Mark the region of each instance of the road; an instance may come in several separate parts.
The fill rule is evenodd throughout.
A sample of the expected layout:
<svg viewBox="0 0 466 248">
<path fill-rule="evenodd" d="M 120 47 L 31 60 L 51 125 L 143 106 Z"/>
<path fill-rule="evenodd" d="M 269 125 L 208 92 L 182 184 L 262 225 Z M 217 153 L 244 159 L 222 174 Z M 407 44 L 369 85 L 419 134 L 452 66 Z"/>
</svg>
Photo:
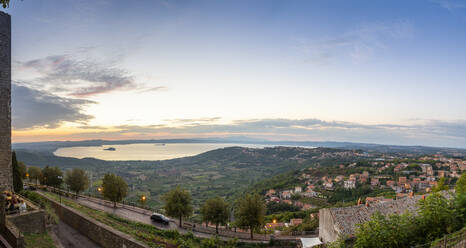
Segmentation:
<svg viewBox="0 0 466 248">
<path fill-rule="evenodd" d="M 148 210 L 138 208 L 121 204 L 117 204 L 117 208 L 113 208 L 113 206 L 110 202 L 95 198 L 92 198 L 84 196 L 80 196 L 78 199 L 66 198 L 72 200 L 73 200 L 85 206 L 98 210 L 114 214 L 120 217 L 139 222 L 156 226 L 157 228 L 167 230 L 176 230 L 181 233 L 187 233 L 189 230 L 195 236 L 201 238 L 210 238 L 215 237 L 215 234 L 190 230 L 184 229 L 186 228 L 181 228 L 177 225 L 177 221 L 172 220 L 169 225 L 165 225 L 151 221 L 150 217 L 152 213 Z M 242 238 L 240 237 L 249 237 L 249 234 L 245 233 L 236 233 L 238 240 L 242 242 L 255 243 L 267 243 L 269 240 L 253 240 Z M 220 233 L 219 238 L 223 240 L 229 240 L 234 237 L 228 236 L 223 236 L 222 237 Z M 254 236 L 258 237 L 259 233 Z"/>
</svg>

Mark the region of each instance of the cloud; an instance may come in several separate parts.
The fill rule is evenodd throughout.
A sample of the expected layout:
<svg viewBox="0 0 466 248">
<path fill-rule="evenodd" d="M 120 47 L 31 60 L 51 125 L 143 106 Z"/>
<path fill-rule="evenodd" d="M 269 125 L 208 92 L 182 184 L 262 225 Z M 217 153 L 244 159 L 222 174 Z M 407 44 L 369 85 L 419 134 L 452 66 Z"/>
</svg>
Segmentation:
<svg viewBox="0 0 466 248">
<path fill-rule="evenodd" d="M 365 62 L 373 57 L 382 50 L 387 49 L 389 41 L 394 40 L 410 38 L 414 34 L 414 29 L 410 22 L 405 20 L 390 22 L 386 23 L 382 22 L 375 22 L 362 25 L 353 28 L 339 35 L 322 39 L 304 38 L 299 38 L 295 39 L 298 49 L 305 54 L 307 61 L 319 64 L 328 64 L 334 57 L 348 57 L 357 62 Z"/>
<path fill-rule="evenodd" d="M 132 75 L 125 70 L 120 68 L 113 62 L 99 62 L 88 59 L 79 59 L 70 55 L 57 55 L 23 62 L 17 62 L 18 70 L 32 70 L 40 75 L 34 80 L 29 80 L 28 83 L 31 87 L 38 89 L 43 89 L 56 94 L 64 94 L 68 96 L 85 98 L 96 95 L 125 90 L 136 90 L 140 92 L 146 92 L 166 89 L 164 86 L 150 87 L 137 83 Z"/>
<path fill-rule="evenodd" d="M 162 91 L 167 90 L 167 87 L 163 86 L 159 86 L 155 87 L 147 87 L 143 88 L 137 92 L 142 93 L 151 92 L 158 91 Z"/>
<path fill-rule="evenodd" d="M 221 117 L 206 117 L 202 118 L 192 118 L 170 119 L 164 120 L 172 124 L 185 124 L 183 125 L 191 124 L 208 123 L 212 123 L 217 121 L 221 119 Z"/>
<path fill-rule="evenodd" d="M 182 119 L 178 122 L 172 122 L 168 124 L 139 126 L 135 125 L 125 125 L 109 127 L 108 130 L 95 130 L 85 133 L 77 134 L 71 138 L 90 139 L 88 138 L 119 139 L 179 138 L 244 136 L 269 140 L 321 141 L 344 141 L 403 145 L 418 145 L 466 147 L 466 120 L 451 121 L 425 120 L 419 120 L 409 125 L 385 124 L 372 125 L 339 121 L 325 121 L 317 119 L 271 119 L 237 120 L 227 124 L 220 124 L 215 122 L 217 117 L 213 117 L 210 121 L 205 118 L 206 122 L 197 122 L 193 119 Z"/>
<path fill-rule="evenodd" d="M 40 127 L 47 128 L 55 128 L 59 126 L 64 122 L 71 122 L 75 123 L 86 124 L 93 116 L 83 113 L 83 108 L 90 104 L 94 104 L 95 102 L 87 100 L 66 98 L 61 97 L 41 91 L 29 88 L 25 86 L 16 83 L 12 83 L 12 124 L 14 129 L 16 130 Z"/>
</svg>

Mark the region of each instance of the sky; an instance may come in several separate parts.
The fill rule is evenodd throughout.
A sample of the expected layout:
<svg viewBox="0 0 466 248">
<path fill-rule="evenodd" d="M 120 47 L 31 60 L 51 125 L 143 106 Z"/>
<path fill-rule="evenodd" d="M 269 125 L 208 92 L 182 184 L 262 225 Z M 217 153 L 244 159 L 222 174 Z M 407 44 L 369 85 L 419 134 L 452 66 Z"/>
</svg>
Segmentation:
<svg viewBox="0 0 466 248">
<path fill-rule="evenodd" d="M 271 140 L 322 141 L 344 141 L 386 144 L 466 147 L 466 0 L 379 0 L 231 1 L 183 1 L 153 0 L 149 1 L 87 0 L 13 0 L 6 12 L 12 15 L 12 108 L 13 142 L 49 141 L 54 140 L 190 138 L 243 136 Z"/>
</svg>

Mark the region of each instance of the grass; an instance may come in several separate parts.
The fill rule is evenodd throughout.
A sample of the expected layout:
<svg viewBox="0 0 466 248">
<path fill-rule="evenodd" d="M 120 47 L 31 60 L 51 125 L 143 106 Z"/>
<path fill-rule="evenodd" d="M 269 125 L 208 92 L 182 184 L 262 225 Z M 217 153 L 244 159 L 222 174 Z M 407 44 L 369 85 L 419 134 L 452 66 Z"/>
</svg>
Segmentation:
<svg viewBox="0 0 466 248">
<path fill-rule="evenodd" d="M 56 248 L 54 242 L 50 236 L 47 232 L 46 232 L 38 234 L 28 233 L 24 233 L 25 247 L 28 248 Z"/>
</svg>

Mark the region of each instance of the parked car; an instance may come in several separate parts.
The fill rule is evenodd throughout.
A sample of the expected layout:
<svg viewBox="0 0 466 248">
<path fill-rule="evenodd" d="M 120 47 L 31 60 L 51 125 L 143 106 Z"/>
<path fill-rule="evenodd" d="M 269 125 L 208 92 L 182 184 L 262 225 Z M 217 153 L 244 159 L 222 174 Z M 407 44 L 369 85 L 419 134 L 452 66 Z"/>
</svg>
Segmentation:
<svg viewBox="0 0 466 248">
<path fill-rule="evenodd" d="M 37 189 L 33 186 L 31 185 L 30 185 L 25 185 L 24 184 L 23 189 L 28 190 L 32 190 L 30 191 L 35 190 Z"/>
<path fill-rule="evenodd" d="M 154 212 L 151 216 L 151 220 L 156 222 L 161 223 L 165 225 L 169 225 L 170 220 L 168 218 L 161 214 L 155 213 Z"/>
</svg>

